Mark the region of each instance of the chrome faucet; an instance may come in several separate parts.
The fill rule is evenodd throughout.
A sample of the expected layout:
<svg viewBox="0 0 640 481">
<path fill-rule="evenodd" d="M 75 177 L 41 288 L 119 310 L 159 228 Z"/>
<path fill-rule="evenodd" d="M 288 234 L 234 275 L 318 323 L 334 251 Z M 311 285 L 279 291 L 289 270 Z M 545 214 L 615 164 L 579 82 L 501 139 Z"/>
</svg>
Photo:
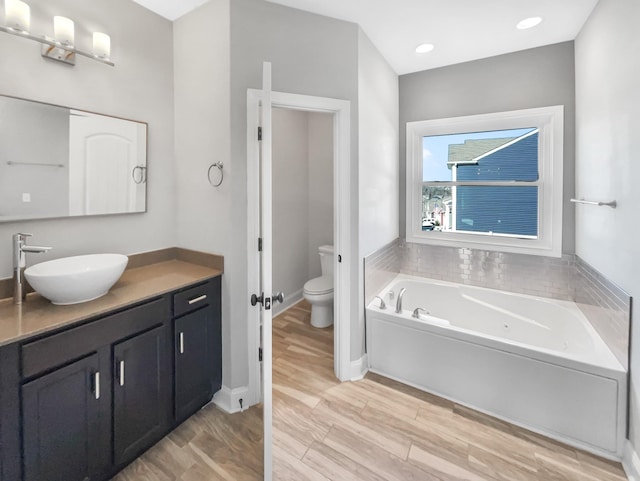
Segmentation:
<svg viewBox="0 0 640 481">
<path fill-rule="evenodd" d="M 413 310 L 412 316 L 413 318 L 420 319 L 420 312 L 424 312 L 428 315 L 429 315 L 429 311 L 426 310 L 426 309 L 419 307 Z"/>
<path fill-rule="evenodd" d="M 397 313 L 401 313 L 402 311 L 402 301 L 404 293 L 406 292 L 406 288 L 401 288 L 398 295 L 396 303 L 396 307 L 395 312 Z"/>
<path fill-rule="evenodd" d="M 14 291 L 13 300 L 14 304 L 22 304 L 26 297 L 26 290 L 24 284 L 24 270 L 26 266 L 26 253 L 42 253 L 51 250 L 53 247 L 43 247 L 26 245 L 26 241 L 32 234 L 19 233 L 13 235 L 13 267 Z"/>
<path fill-rule="evenodd" d="M 374 299 L 379 299 L 380 301 L 379 308 L 380 310 L 384 310 L 386 309 L 386 305 L 382 297 L 378 296 L 374 296 Z"/>
</svg>

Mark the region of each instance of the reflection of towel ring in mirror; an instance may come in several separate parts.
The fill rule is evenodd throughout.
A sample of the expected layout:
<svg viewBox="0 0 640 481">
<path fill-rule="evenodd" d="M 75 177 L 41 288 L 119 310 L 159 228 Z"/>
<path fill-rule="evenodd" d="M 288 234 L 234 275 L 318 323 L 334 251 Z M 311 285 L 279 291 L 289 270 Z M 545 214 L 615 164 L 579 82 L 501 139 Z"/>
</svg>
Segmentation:
<svg viewBox="0 0 640 481">
<path fill-rule="evenodd" d="M 132 172 L 132 176 L 134 183 L 139 184 L 147 183 L 146 182 L 146 168 L 147 167 L 138 165 L 133 168 Z M 136 172 L 140 172 L 137 175 Z"/>
<path fill-rule="evenodd" d="M 214 187 L 217 187 L 221 185 L 223 181 L 224 176 L 223 169 L 223 163 L 220 161 L 217 162 L 212 164 L 209 168 L 207 174 L 209 183 Z M 212 182 L 211 176 L 211 172 L 214 167 L 217 167 L 220 173 L 220 178 L 219 182 L 216 183 Z"/>
</svg>

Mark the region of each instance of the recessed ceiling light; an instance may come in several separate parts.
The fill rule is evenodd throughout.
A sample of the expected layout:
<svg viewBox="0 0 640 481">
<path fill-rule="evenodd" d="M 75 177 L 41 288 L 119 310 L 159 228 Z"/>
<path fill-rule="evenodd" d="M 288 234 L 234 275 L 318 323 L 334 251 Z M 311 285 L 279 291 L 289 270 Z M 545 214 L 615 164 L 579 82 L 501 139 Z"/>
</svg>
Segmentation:
<svg viewBox="0 0 640 481">
<path fill-rule="evenodd" d="M 542 22 L 542 18 L 540 17 L 532 17 L 524 19 L 517 24 L 517 28 L 522 30 L 531 28 L 536 26 Z"/>
<path fill-rule="evenodd" d="M 431 51 L 435 48 L 433 44 L 432 44 L 424 43 L 426 44 L 421 44 L 416 47 L 415 51 L 419 54 L 427 53 Z"/>
</svg>

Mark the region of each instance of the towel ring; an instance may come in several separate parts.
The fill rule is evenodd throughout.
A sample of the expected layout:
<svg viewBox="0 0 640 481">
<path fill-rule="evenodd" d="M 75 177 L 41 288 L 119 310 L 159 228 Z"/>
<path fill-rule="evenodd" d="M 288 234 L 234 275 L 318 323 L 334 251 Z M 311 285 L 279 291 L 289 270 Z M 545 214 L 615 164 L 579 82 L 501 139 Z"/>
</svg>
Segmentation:
<svg viewBox="0 0 640 481">
<path fill-rule="evenodd" d="M 207 174 L 208 180 L 210 184 L 214 187 L 217 187 L 221 185 L 223 181 L 224 177 L 223 168 L 223 163 L 220 161 L 217 162 L 212 164 L 209 168 Z M 220 179 L 218 183 L 216 183 L 212 182 L 211 177 L 211 172 L 214 167 L 218 167 L 220 174 Z"/>
</svg>

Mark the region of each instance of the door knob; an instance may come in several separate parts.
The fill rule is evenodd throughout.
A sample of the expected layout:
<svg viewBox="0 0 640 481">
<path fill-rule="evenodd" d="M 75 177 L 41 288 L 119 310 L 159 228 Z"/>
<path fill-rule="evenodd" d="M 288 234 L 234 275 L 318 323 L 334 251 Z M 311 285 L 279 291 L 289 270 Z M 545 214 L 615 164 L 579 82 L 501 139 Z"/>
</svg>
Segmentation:
<svg viewBox="0 0 640 481">
<path fill-rule="evenodd" d="M 264 296 L 264 295 L 262 292 L 259 297 L 255 294 L 252 294 L 251 297 L 251 304 L 252 306 L 256 306 L 257 303 L 263 304 Z"/>
<path fill-rule="evenodd" d="M 272 298 L 274 303 L 277 302 L 278 302 L 282 304 L 284 301 L 285 297 L 282 291 L 278 292 L 279 293 L 274 294 Z"/>
</svg>

